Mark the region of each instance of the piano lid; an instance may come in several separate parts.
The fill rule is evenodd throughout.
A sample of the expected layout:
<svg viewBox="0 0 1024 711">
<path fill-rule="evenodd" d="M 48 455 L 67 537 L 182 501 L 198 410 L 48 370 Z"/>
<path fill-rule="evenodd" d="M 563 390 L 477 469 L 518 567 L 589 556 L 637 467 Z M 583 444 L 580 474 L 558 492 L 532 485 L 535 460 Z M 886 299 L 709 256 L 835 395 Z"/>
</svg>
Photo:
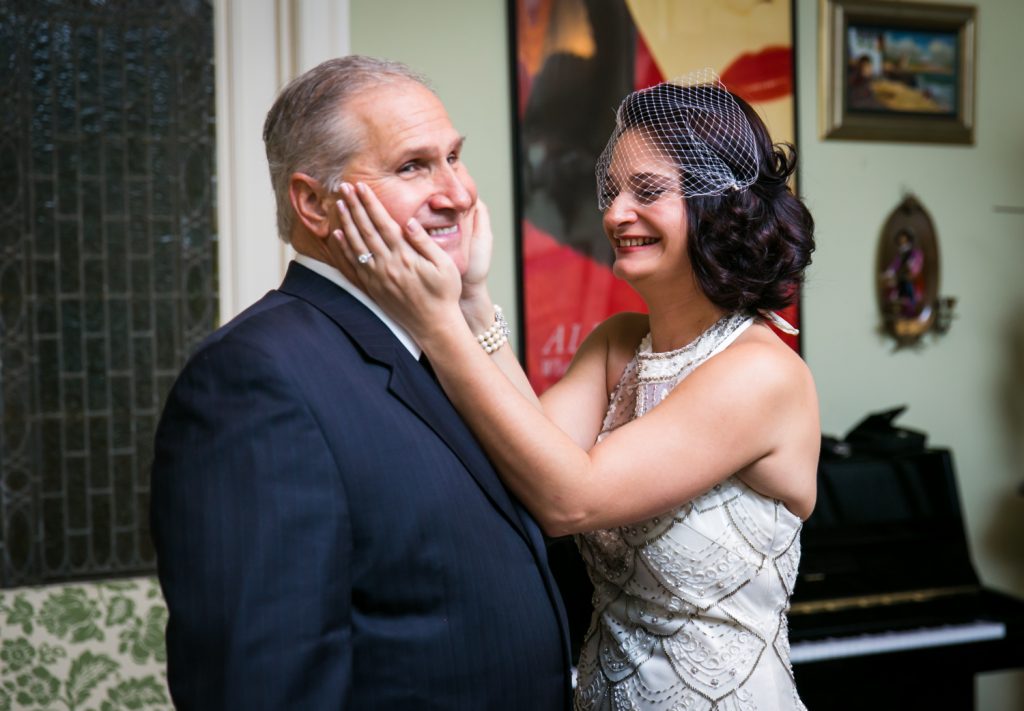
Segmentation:
<svg viewBox="0 0 1024 711">
<path fill-rule="evenodd" d="M 855 455 L 849 458 L 823 458 L 819 465 L 817 506 L 801 532 L 802 554 L 798 579 L 792 601 L 795 608 L 809 601 L 895 594 L 895 601 L 911 599 L 920 591 L 946 591 L 976 587 L 980 583 L 970 560 L 950 451 L 942 448 L 889 456 Z"/>
</svg>

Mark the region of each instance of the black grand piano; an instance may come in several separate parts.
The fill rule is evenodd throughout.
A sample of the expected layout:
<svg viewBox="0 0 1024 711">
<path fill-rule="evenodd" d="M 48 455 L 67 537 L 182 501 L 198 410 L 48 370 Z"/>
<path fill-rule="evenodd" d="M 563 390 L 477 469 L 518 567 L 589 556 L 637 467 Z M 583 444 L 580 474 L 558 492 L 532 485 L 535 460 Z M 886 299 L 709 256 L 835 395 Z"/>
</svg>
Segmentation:
<svg viewBox="0 0 1024 711">
<path fill-rule="evenodd" d="M 983 587 L 972 565 L 965 534 L 951 453 L 944 449 L 926 449 L 922 447 L 901 452 L 860 454 L 837 457 L 824 450 L 819 468 L 817 507 L 803 529 L 800 571 L 789 615 L 792 658 L 799 693 L 810 711 L 858 709 L 936 709 L 956 711 L 974 708 L 974 674 L 982 672 L 1024 667 L 1024 601 Z"/>
</svg>

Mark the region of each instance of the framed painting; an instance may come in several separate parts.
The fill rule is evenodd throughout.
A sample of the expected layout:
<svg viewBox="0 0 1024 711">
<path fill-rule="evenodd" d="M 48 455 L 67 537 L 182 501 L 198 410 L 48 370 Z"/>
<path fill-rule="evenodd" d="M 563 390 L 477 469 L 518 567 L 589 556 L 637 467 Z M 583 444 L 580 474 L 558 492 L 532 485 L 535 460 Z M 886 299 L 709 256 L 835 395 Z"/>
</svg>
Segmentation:
<svg viewBox="0 0 1024 711">
<path fill-rule="evenodd" d="M 774 141 L 794 143 L 793 9 L 789 0 L 509 0 L 513 55 L 516 158 L 516 206 L 520 269 L 523 360 L 534 389 L 541 393 L 566 371 L 575 351 L 595 325 L 618 311 L 645 311 L 641 298 L 625 283 L 614 278 L 611 271 L 613 253 L 602 228 L 593 168 L 613 129 L 616 108 L 627 93 L 710 66 L 730 90 L 746 98 L 764 118 Z M 798 303 L 780 314 L 794 325 L 799 323 Z M 800 350 L 797 337 L 782 336 L 793 348 Z"/>
<path fill-rule="evenodd" d="M 821 128 L 823 138 L 953 143 L 970 144 L 974 139 L 975 7 L 938 4 L 881 2 L 866 0 L 820 0 L 821 83 Z"/>
</svg>

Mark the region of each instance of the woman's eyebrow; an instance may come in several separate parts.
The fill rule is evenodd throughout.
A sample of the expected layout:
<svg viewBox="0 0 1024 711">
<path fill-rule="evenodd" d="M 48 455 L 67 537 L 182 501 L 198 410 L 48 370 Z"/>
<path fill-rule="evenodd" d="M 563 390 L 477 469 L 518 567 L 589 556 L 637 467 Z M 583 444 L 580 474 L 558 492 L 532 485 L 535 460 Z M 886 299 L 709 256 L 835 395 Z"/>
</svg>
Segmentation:
<svg viewBox="0 0 1024 711">
<path fill-rule="evenodd" d="M 661 184 L 666 185 L 671 184 L 672 178 L 661 173 L 647 172 L 633 173 L 629 178 L 630 184 Z"/>
</svg>

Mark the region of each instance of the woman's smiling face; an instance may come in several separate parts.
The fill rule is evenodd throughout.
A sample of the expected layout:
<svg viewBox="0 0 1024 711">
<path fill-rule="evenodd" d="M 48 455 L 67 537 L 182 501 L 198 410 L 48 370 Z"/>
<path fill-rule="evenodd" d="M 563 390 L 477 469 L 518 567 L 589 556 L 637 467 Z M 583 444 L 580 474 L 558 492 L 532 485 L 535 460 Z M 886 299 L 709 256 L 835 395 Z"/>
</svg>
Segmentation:
<svg viewBox="0 0 1024 711">
<path fill-rule="evenodd" d="M 604 228 L 616 255 L 612 273 L 625 280 L 634 281 L 664 269 L 677 276 L 689 266 L 686 249 L 687 217 L 678 167 L 661 154 L 651 140 L 644 138 L 636 129 L 626 131 L 616 142 L 605 180 L 603 202 L 607 205 L 603 217 Z"/>
</svg>

